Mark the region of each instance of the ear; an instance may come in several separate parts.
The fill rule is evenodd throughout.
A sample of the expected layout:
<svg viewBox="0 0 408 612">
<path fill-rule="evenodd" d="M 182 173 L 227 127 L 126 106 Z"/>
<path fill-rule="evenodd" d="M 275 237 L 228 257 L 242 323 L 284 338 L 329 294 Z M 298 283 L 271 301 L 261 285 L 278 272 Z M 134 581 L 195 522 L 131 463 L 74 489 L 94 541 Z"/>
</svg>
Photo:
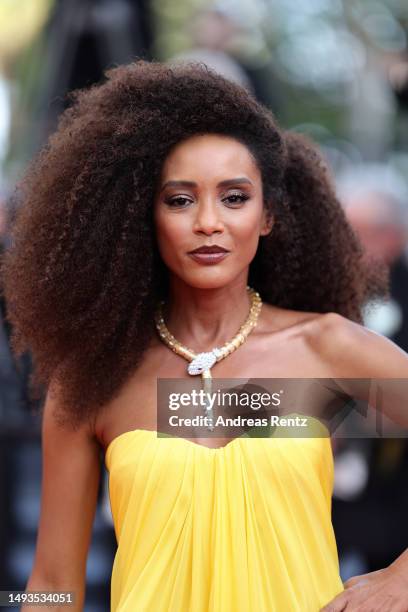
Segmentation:
<svg viewBox="0 0 408 612">
<path fill-rule="evenodd" d="M 270 210 L 264 208 L 262 221 L 260 233 L 260 236 L 264 236 L 268 235 L 271 231 L 274 223 L 274 219 L 272 214 Z"/>
</svg>

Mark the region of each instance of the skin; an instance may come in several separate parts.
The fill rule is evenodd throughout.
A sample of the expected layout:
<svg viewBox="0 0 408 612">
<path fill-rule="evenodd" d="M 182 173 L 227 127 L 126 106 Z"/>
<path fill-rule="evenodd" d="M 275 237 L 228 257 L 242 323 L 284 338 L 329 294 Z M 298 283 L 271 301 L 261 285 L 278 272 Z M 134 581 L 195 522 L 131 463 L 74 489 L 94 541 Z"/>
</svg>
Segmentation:
<svg viewBox="0 0 408 612">
<path fill-rule="evenodd" d="M 222 136 L 206 135 L 188 139 L 174 148 L 166 160 L 156 194 L 154 214 L 159 250 L 170 272 L 170 301 L 165 313 L 166 323 L 176 338 L 196 351 L 209 350 L 231 338 L 247 316 L 249 304 L 246 289 L 249 265 L 255 253 L 259 239 L 273 229 L 273 219 L 265 214 L 259 170 L 246 147 L 233 139 Z M 82 611 L 85 588 L 86 561 L 96 506 L 100 472 L 100 453 L 117 435 L 136 428 L 155 430 L 156 426 L 156 378 L 188 377 L 185 360 L 170 350 L 156 337 L 146 352 L 142 363 L 114 399 L 102 409 L 96 421 L 69 432 L 56 422 L 52 412 L 58 407 L 58 388 L 51 385 L 45 401 L 43 424 L 43 481 L 40 519 L 34 567 L 26 590 L 75 590 L 78 603 L 73 609 Z M 256 377 L 408 378 L 408 356 L 389 340 L 335 313 L 298 312 L 263 304 L 257 326 L 239 349 L 217 364 L 215 376 L 222 378 Z M 408 553 L 403 553 L 390 568 L 371 574 L 363 590 L 352 586 L 333 600 L 331 610 L 361 611 L 366 610 L 407 610 L 408 592 Z M 202 244 L 218 244 L 230 250 L 230 255 L 216 265 L 205 267 L 192 260 L 186 253 Z M 195 439 L 190 442 L 213 447 L 223 447 L 228 439 Z M 245 176 L 251 183 L 219 187 L 219 182 Z M 227 197 L 245 192 L 250 198 L 233 207 Z M 165 183 L 176 180 L 195 182 L 193 187 L 164 187 Z M 379 606 L 382 596 L 397 602 L 388 608 Z M 179 197 L 179 208 L 172 208 L 168 202 Z M 392 413 L 392 401 L 385 401 L 386 410 Z M 360 603 L 362 593 L 369 606 Z"/>
<path fill-rule="evenodd" d="M 263 204 L 261 177 L 258 168 L 245 146 L 229 138 L 212 135 L 193 137 L 178 145 L 168 157 L 164 165 L 161 180 L 155 203 L 155 222 L 160 254 L 170 272 L 170 299 L 171 309 L 166 312 L 166 319 L 176 335 L 182 341 L 181 333 L 198 347 L 205 345 L 221 343 L 234 335 L 248 313 L 248 302 L 242 290 L 245 289 L 249 264 L 255 255 L 260 236 L 268 234 L 272 227 L 272 219 L 268 219 Z M 194 261 L 187 253 L 201 245 L 220 245 L 230 251 L 226 259 L 216 265 L 204 266 Z M 173 187 L 174 181 L 190 181 L 194 186 Z M 232 180 L 230 185 L 220 186 L 221 181 Z M 231 313 L 230 305 L 233 300 L 235 313 Z"/>
</svg>

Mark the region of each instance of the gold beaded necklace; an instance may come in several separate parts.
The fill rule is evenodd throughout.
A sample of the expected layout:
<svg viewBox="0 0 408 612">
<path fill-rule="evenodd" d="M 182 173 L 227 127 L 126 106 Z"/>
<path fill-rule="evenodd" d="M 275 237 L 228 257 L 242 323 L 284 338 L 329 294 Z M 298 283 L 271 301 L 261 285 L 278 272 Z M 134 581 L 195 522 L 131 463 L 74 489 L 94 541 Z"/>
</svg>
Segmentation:
<svg viewBox="0 0 408 612">
<path fill-rule="evenodd" d="M 256 325 L 262 305 L 262 301 L 258 292 L 247 285 L 247 291 L 251 301 L 251 307 L 247 318 L 241 326 L 239 330 L 232 340 L 228 341 L 220 348 L 216 347 L 208 352 L 196 353 L 183 345 L 170 333 L 164 321 L 162 308 L 165 302 L 160 302 L 155 314 L 155 325 L 161 340 L 176 353 L 186 359 L 190 362 L 186 369 L 190 375 L 201 374 L 204 391 L 211 394 L 212 384 L 212 378 L 211 369 L 214 364 L 227 356 L 237 349 L 246 339 Z M 205 409 L 207 420 L 210 424 L 208 429 L 213 432 L 213 413 L 209 404 L 206 404 Z"/>
</svg>

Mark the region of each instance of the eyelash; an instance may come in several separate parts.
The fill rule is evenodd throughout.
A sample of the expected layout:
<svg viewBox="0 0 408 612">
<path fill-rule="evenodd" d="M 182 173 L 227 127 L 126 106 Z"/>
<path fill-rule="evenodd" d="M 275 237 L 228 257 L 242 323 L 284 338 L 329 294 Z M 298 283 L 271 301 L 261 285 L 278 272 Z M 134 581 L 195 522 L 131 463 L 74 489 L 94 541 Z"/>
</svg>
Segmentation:
<svg viewBox="0 0 408 612">
<path fill-rule="evenodd" d="M 239 198 L 240 202 L 242 203 L 249 199 L 249 196 L 245 194 L 241 193 L 233 193 L 226 197 L 223 201 L 228 199 L 231 198 Z M 180 196 L 177 197 L 172 199 L 166 200 L 165 201 L 168 205 L 181 208 L 183 208 L 186 206 L 174 204 L 174 203 L 180 200 L 183 200 L 188 201 L 186 197 Z M 229 204 L 233 205 L 237 203 L 238 202 L 232 202 Z"/>
</svg>

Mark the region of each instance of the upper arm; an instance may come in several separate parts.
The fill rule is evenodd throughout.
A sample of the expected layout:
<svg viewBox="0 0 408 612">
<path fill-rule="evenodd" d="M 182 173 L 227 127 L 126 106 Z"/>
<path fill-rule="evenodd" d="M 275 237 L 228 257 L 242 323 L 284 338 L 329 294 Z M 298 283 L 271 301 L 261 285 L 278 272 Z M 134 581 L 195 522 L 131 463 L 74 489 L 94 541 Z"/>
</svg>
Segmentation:
<svg viewBox="0 0 408 612">
<path fill-rule="evenodd" d="M 58 406 L 58 394 L 51 396 L 49 390 L 44 404 L 42 427 L 42 470 L 41 507 L 34 564 L 29 584 L 39 585 L 38 580 L 68 590 L 72 586 L 82 590 L 85 584 L 86 562 L 96 507 L 100 475 L 100 448 L 88 425 L 82 425 L 75 430 L 71 427 L 62 427 L 55 416 L 55 410 Z"/>
<path fill-rule="evenodd" d="M 404 428 L 408 428 L 408 412 L 406 408 L 408 396 L 408 354 L 389 339 L 365 327 L 334 313 L 328 313 L 323 324 L 323 332 L 318 342 L 320 351 L 333 373 L 333 379 L 349 394 L 359 400 L 367 401 L 374 407 L 381 411 L 395 423 Z"/>
</svg>

